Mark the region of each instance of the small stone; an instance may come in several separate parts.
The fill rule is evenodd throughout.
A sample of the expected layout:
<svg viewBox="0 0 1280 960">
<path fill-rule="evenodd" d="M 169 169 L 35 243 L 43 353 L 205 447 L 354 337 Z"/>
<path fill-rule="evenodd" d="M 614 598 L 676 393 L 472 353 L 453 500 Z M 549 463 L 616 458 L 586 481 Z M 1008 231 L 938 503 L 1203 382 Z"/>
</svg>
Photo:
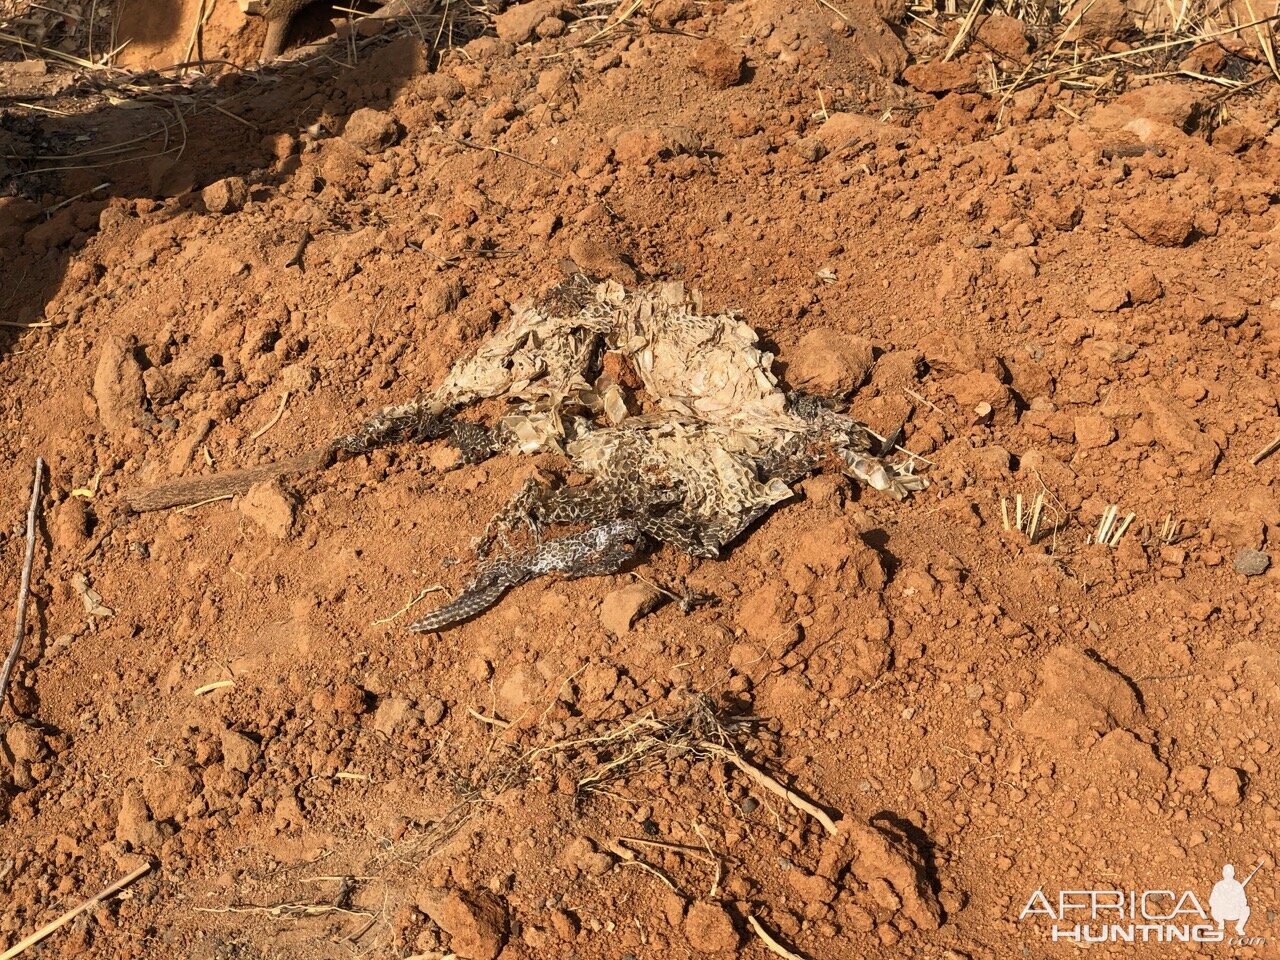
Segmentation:
<svg viewBox="0 0 1280 960">
<path fill-rule="evenodd" d="M 141 788 L 136 782 L 125 788 L 120 804 L 115 835 L 117 840 L 129 844 L 136 849 L 147 847 L 154 849 L 159 847 L 164 838 L 157 824 L 152 818 Z"/>
<path fill-rule="evenodd" d="M 1086 298 L 1086 304 L 1092 311 L 1103 313 L 1116 312 L 1129 303 L 1129 294 L 1127 290 L 1113 286 L 1102 286 L 1091 291 Z"/>
<path fill-rule="evenodd" d="M 1135 27 L 1134 16 L 1125 0 L 1078 0 L 1063 16 L 1063 22 L 1072 25 L 1065 35 L 1071 41 L 1082 39 L 1104 40 L 1120 38 Z"/>
<path fill-rule="evenodd" d="M 860 336 L 846 334 L 833 328 L 819 328 L 805 334 L 793 349 L 786 354 L 786 379 L 791 386 L 817 396 L 845 398 L 865 382 L 874 365 L 874 352 L 870 341 Z"/>
<path fill-rule="evenodd" d="M 348 119 L 341 134 L 342 139 L 353 146 L 367 153 L 376 153 L 394 144 L 399 138 L 400 128 L 390 114 L 376 109 L 362 107 L 355 110 Z"/>
<path fill-rule="evenodd" d="M 834 883 L 820 876 L 809 874 L 801 870 L 791 870 L 786 873 L 787 882 L 791 887 L 806 904 L 829 904 L 835 899 L 838 891 Z"/>
<path fill-rule="evenodd" d="M 660 127 L 636 127 L 621 130 L 614 141 L 614 157 L 619 164 L 626 165 L 640 164 L 649 165 L 661 160 L 681 155 L 696 155 L 702 151 L 702 141 L 697 132 L 687 127 L 676 125 L 665 125 Z"/>
<path fill-rule="evenodd" d="M 423 723 L 426 728 L 434 727 L 442 721 L 447 711 L 447 706 L 441 698 L 427 696 L 420 701 Z"/>
<path fill-rule="evenodd" d="M 1010 251 L 1003 256 L 998 263 L 998 269 L 1005 274 L 1026 279 L 1034 279 L 1038 274 L 1039 267 L 1029 248 L 1019 248 Z"/>
<path fill-rule="evenodd" d="M 108 432 L 121 432 L 143 425 L 146 397 L 142 370 L 135 353 L 135 346 L 123 337 L 111 336 L 104 341 L 93 383 L 93 395 L 97 404 L 99 419 Z"/>
<path fill-rule="evenodd" d="M 247 774 L 251 772 L 254 764 L 261 754 L 261 747 L 257 742 L 241 733 L 234 731 L 226 731 L 222 734 L 221 741 L 224 764 L 228 769 Z"/>
<path fill-rule="evenodd" d="M 1270 565 L 1270 558 L 1268 554 L 1259 550 L 1246 548 L 1239 551 L 1233 561 L 1233 568 L 1235 572 L 1247 577 L 1259 576 L 1265 573 Z"/>
<path fill-rule="evenodd" d="M 5 733 L 5 742 L 16 761 L 36 762 L 42 760 L 47 750 L 43 737 L 38 729 L 22 723 L 16 723 Z"/>
<path fill-rule="evenodd" d="M 827 148 L 821 139 L 815 136 L 803 138 L 796 143 L 795 147 L 798 155 L 807 162 L 815 163 L 822 159 L 827 153 Z"/>
<path fill-rule="evenodd" d="M 90 514 L 85 501 L 78 497 L 70 497 L 57 505 L 52 514 L 52 521 L 50 525 L 50 534 L 55 546 L 64 550 L 73 550 L 83 545 L 87 540 L 90 530 Z"/>
<path fill-rule="evenodd" d="M 1210 796 L 1217 805 L 1230 807 L 1238 805 L 1241 801 L 1243 796 L 1243 775 L 1237 770 L 1230 767 L 1215 767 L 1209 773 L 1207 779 L 1207 789 Z"/>
<path fill-rule="evenodd" d="M 418 300 L 418 308 L 426 319 L 437 319 L 456 309 L 466 292 L 462 282 L 457 278 L 440 279 L 428 284 L 422 291 Z"/>
<path fill-rule="evenodd" d="M 932 789 L 936 784 L 936 772 L 931 766 L 927 765 L 917 768 L 911 773 L 910 782 L 912 789 L 919 793 L 925 793 Z"/>
<path fill-rule="evenodd" d="M 707 954 L 730 953 L 737 950 L 740 944 L 740 937 L 727 910 L 721 904 L 698 902 L 690 907 L 684 921 L 684 931 L 689 944 L 698 952 Z"/>
<path fill-rule="evenodd" d="M 537 36 L 544 39 L 558 37 L 564 34 L 567 28 L 566 22 L 558 17 L 551 16 L 542 20 L 538 25 L 535 30 Z"/>
<path fill-rule="evenodd" d="M 236 212 L 243 208 L 250 196 L 246 181 L 240 177 L 230 177 L 215 182 L 204 188 L 201 195 L 205 208 L 209 213 L 226 214 Z"/>
<path fill-rule="evenodd" d="M 374 713 L 373 722 L 374 729 L 390 738 L 406 721 L 411 711 L 412 705 L 411 701 L 403 697 L 387 697 L 380 701 Z"/>
<path fill-rule="evenodd" d="M 494 18 L 494 29 L 499 39 L 514 44 L 524 43 L 532 39 L 543 20 L 559 14 L 563 9 L 561 4 L 542 0 L 532 0 L 532 2 L 516 4 Z"/>
<path fill-rule="evenodd" d="M 1029 52 L 1031 46 L 1026 26 L 1020 19 L 999 14 L 993 14 L 985 18 L 977 30 L 977 37 L 984 44 L 1007 60 L 1017 60 Z"/>
<path fill-rule="evenodd" d="M 340 713 L 355 715 L 364 713 L 368 709 L 367 695 L 360 687 L 350 682 L 346 682 L 338 685 L 333 698 L 333 708 Z"/>
<path fill-rule="evenodd" d="M 635 284 L 636 274 L 633 268 L 624 261 L 620 252 L 612 246 L 595 240 L 583 237 L 576 237 L 569 243 L 569 256 L 582 271 L 592 277 L 613 279 L 625 284 Z"/>
<path fill-rule="evenodd" d="M 276 479 L 254 485 L 239 503 L 240 512 L 260 527 L 270 536 L 278 540 L 286 540 L 292 531 L 295 517 L 296 502 Z"/>
<path fill-rule="evenodd" d="M 1116 437 L 1116 430 L 1107 418 L 1096 414 L 1083 414 L 1076 417 L 1074 423 L 1075 440 L 1078 446 L 1083 449 L 1093 449 L 1105 447 L 1114 441 Z"/>
<path fill-rule="evenodd" d="M 1121 211 L 1120 218 L 1123 224 L 1143 241 L 1159 246 L 1170 247 L 1182 246 L 1190 239 L 1194 226 L 1194 211 L 1189 204 L 1175 202 L 1169 203 L 1147 201 L 1140 201 Z"/>
<path fill-rule="evenodd" d="M 1180 789 L 1187 793 L 1197 794 L 1204 789 L 1209 772 L 1204 766 L 1189 764 L 1178 769 L 1175 774 L 1175 779 Z"/>
<path fill-rule="evenodd" d="M 1164 296 L 1164 289 L 1160 280 L 1151 268 L 1143 268 L 1136 272 L 1128 281 L 1128 290 L 1130 299 L 1134 305 L 1144 305 L 1152 303 Z"/>
<path fill-rule="evenodd" d="M 601 607 L 600 620 L 603 627 L 616 636 L 621 636 L 629 632 L 633 624 L 656 608 L 662 601 L 663 595 L 650 585 L 641 581 L 637 581 L 610 593 L 605 597 Z"/>
<path fill-rule="evenodd" d="M 700 14 L 694 0 L 660 0 L 653 7 L 650 13 L 650 20 L 658 26 L 669 28 L 681 22 L 694 19 Z"/>
<path fill-rule="evenodd" d="M 578 862 L 579 869 L 586 875 L 596 877 L 602 877 L 613 868 L 616 859 L 610 854 L 603 851 L 596 851 L 582 856 Z"/>
<path fill-rule="evenodd" d="M 972 63 L 961 61 L 952 61 L 944 62 L 940 59 L 921 64 L 917 62 L 903 70 L 903 80 L 924 93 L 942 94 L 954 91 L 962 92 L 976 89 L 978 85 L 977 75 Z"/>
<path fill-rule="evenodd" d="M 706 38 L 698 43 L 690 57 L 689 64 L 693 71 L 705 77 L 714 88 L 726 89 L 740 82 L 744 63 L 744 56 L 740 50 L 736 50 L 723 41 L 715 38 Z"/>
<path fill-rule="evenodd" d="M 1010 389 L 993 374 L 983 371 L 975 370 L 947 378 L 939 383 L 942 389 L 951 396 L 966 415 L 978 416 L 981 420 L 1011 423 L 1015 414 L 1014 400 Z M 979 415 L 979 409 L 986 404 L 984 415 Z"/>
<path fill-rule="evenodd" d="M 506 944 L 509 925 L 508 911 L 505 902 L 494 894 L 483 891 L 463 894 L 453 890 L 437 903 L 427 905 L 425 911 L 438 926 L 450 936 L 449 948 L 462 960 L 495 960 Z"/>
</svg>

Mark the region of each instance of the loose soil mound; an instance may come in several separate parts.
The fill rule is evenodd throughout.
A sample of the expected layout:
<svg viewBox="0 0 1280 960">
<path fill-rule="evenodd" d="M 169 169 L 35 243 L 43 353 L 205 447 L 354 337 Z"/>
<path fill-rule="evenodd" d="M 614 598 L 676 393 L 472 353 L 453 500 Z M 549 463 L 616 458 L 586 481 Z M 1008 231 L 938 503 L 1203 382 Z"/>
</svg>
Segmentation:
<svg viewBox="0 0 1280 960">
<path fill-rule="evenodd" d="M 620 21 L 610 6 L 532 0 L 497 16 L 493 34 L 431 52 L 418 30 L 358 29 L 301 63 L 181 82 L 99 73 L 2 117 L 0 356 L 0 592 L 15 597 L 25 540 L 22 523 L 36 452 L 50 462 L 28 638 L 4 714 L 0 766 L 0 939 L 11 944 L 151 857 L 154 871 L 55 935 L 46 950 L 97 957 L 416 956 L 601 958 L 766 955 L 752 922 L 807 957 L 1076 955 L 1019 912 L 1036 889 L 1194 889 L 1203 904 L 1226 862 L 1242 875 L 1275 853 L 1280 650 L 1275 629 L 1280 457 L 1250 461 L 1280 430 L 1279 87 L 1243 48 L 1223 50 L 1250 87 L 1164 80 L 1101 96 L 1050 76 L 993 96 L 985 64 L 1015 78 L 1031 44 L 1013 21 L 980 22 L 959 61 L 940 61 L 949 42 L 869 4 L 660 0 Z M 532 472 L 564 466 L 551 455 L 466 465 L 440 446 L 398 447 L 257 487 L 243 497 L 120 519 L 120 492 L 274 461 L 318 448 L 383 406 L 427 392 L 525 298 L 578 270 L 631 283 L 677 278 L 761 331 L 784 380 L 817 393 L 850 393 L 853 413 L 929 462 L 930 489 L 901 503 L 820 475 L 717 562 L 661 551 L 629 575 L 518 587 L 491 613 L 441 635 L 407 635 L 402 626 L 469 577 L 469 543 Z M 217 3 L 204 53 L 251 62 L 261 27 Z M 1271 937 L 1278 878 L 1271 859 L 1249 884 L 1250 934 Z M 1111 505 L 1131 521 L 1113 546 L 1091 542 Z M 1044 493 L 1038 542 L 1008 526 Z M 687 612 L 646 583 L 714 597 Z M 177 28 L 133 62 L 173 62 Z"/>
</svg>

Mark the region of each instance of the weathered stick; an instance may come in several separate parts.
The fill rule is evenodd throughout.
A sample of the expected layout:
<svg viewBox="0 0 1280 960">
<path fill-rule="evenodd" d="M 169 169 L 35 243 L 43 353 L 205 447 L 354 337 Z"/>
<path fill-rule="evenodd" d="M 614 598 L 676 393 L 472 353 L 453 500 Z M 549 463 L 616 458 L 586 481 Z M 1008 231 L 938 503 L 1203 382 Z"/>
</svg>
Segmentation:
<svg viewBox="0 0 1280 960">
<path fill-rule="evenodd" d="M 147 862 L 124 877 L 111 884 L 96 895 L 86 900 L 39 929 L 29 936 L 0 954 L 0 960 L 11 960 L 19 955 L 71 921 L 129 885 L 153 869 L 153 863 Z"/>
<path fill-rule="evenodd" d="M 817 820 L 830 835 L 837 835 L 839 831 L 833 819 L 824 811 L 813 803 L 788 788 L 772 777 L 748 763 L 731 750 L 712 744 L 703 744 L 709 753 L 722 757 L 764 788 Z"/>
<path fill-rule="evenodd" d="M 175 481 L 148 488 L 123 492 L 121 496 L 122 503 L 130 512 L 139 513 L 185 506 L 209 500 L 244 494 L 255 484 L 266 480 L 323 469 L 332 463 L 334 452 L 330 447 L 325 447 L 268 464 L 208 476 Z"/>
<path fill-rule="evenodd" d="M 1252 465 L 1256 466 L 1280 449 L 1280 436 L 1277 436 L 1274 440 L 1269 443 L 1258 452 L 1251 460 Z"/>
<path fill-rule="evenodd" d="M 25 632 L 25 621 L 34 556 L 37 511 L 39 506 L 44 460 L 37 456 L 27 519 L 26 534 L 26 551 L 21 575 L 17 606 L 15 633 L 11 648 L 0 672 L 0 711 L 3 707 L 11 675 L 20 651 Z"/>
<path fill-rule="evenodd" d="M 748 915 L 748 923 L 769 951 L 787 960 L 804 960 L 799 955 L 783 947 L 763 926 L 754 915 Z"/>
</svg>

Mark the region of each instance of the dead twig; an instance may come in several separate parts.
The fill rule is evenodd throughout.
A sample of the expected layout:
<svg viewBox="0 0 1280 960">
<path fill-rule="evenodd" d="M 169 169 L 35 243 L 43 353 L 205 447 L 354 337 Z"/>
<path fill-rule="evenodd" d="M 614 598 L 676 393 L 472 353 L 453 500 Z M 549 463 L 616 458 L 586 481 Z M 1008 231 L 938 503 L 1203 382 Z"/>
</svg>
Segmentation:
<svg viewBox="0 0 1280 960">
<path fill-rule="evenodd" d="M 1280 450 L 1280 435 L 1276 435 L 1278 436 L 1261 449 L 1251 460 L 1251 464 L 1256 466 L 1272 455 L 1278 450 Z"/>
<path fill-rule="evenodd" d="M 838 829 L 832 817 L 815 804 L 791 790 L 772 777 L 750 764 L 732 751 L 719 745 L 704 742 L 701 747 L 709 753 L 726 760 L 762 787 L 818 821 L 829 834 L 834 835 L 838 834 Z"/>
<path fill-rule="evenodd" d="M 483 144 L 470 140 L 459 138 L 453 138 L 454 143 L 467 148 L 480 151 L 488 151 L 517 161 L 547 173 L 562 180 L 565 174 L 548 166 L 494 146 Z"/>
<path fill-rule="evenodd" d="M 287 459 L 255 467 L 209 476 L 171 482 L 140 490 L 127 491 L 122 496 L 123 503 L 132 514 L 180 507 L 245 493 L 256 483 L 285 476 L 322 469 L 332 462 L 334 451 L 328 447 L 312 450 Z"/>
<path fill-rule="evenodd" d="M 109 885 L 96 895 L 86 900 L 39 929 L 29 936 L 0 954 L 0 960 L 11 960 L 16 957 L 80 915 L 88 911 L 148 873 L 154 866 L 151 862 L 147 862 L 124 877 Z"/>
<path fill-rule="evenodd" d="M 804 960 L 804 958 L 782 946 L 763 926 L 754 915 L 748 915 L 748 923 L 767 949 L 785 960 Z"/>
<path fill-rule="evenodd" d="M 34 557 L 37 513 L 39 506 L 44 462 L 41 457 L 37 457 L 35 466 L 31 497 L 27 517 L 25 554 L 18 595 L 14 639 L 8 655 L 0 672 L 0 710 L 2 710 L 12 672 L 17 660 L 25 633 L 26 615 Z"/>
<path fill-rule="evenodd" d="M 297 266 L 301 272 L 305 273 L 305 267 L 303 261 L 304 252 L 308 244 L 313 238 L 309 230 L 304 229 L 299 239 L 293 254 L 285 264 L 285 268 L 293 266 Z"/>
</svg>

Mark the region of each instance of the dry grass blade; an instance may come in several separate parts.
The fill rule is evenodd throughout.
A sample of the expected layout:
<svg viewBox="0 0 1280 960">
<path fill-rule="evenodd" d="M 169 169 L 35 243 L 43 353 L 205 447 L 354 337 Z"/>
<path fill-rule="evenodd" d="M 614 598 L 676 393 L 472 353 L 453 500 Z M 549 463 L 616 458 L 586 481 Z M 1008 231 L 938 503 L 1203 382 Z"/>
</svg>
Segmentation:
<svg viewBox="0 0 1280 960">
<path fill-rule="evenodd" d="M 1031 71 L 1037 63 L 1050 64 L 1055 61 L 1073 27 L 1077 24 L 1084 11 L 1082 11 L 1063 33 L 1058 43 L 1047 57 L 1032 59 L 1018 76 L 1003 89 L 1002 103 L 1020 89 L 1049 80 L 1072 77 L 1103 64 L 1118 62 L 1136 64 L 1144 57 L 1178 47 L 1203 44 L 1252 29 L 1262 35 L 1261 28 L 1280 20 L 1280 13 L 1254 19 L 1250 21 L 1195 35 L 1185 34 L 1138 46 L 1127 50 L 1098 54 L 1074 60 L 1069 64 L 1032 75 Z M 1268 45 L 1274 57 L 1274 44 Z"/>
<path fill-rule="evenodd" d="M 973 0 L 967 13 L 955 37 L 952 41 L 942 59 L 943 62 L 948 62 L 962 46 L 972 30 L 983 4 L 983 0 Z"/>
<path fill-rule="evenodd" d="M 30 502 L 27 515 L 25 555 L 21 573 L 16 612 L 16 619 L 13 643 L 0 672 L 0 710 L 2 710 L 11 675 L 19 654 L 25 634 L 26 616 L 34 558 L 37 514 L 39 506 L 44 466 L 43 458 L 37 457 L 34 472 Z"/>
</svg>

